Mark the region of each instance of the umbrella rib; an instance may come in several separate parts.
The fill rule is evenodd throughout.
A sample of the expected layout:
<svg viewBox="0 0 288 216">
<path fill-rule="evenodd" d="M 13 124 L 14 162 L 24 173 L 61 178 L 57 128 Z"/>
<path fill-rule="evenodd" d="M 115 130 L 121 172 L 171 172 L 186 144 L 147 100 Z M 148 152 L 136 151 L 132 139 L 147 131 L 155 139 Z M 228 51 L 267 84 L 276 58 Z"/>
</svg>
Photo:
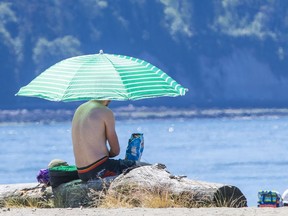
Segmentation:
<svg viewBox="0 0 288 216">
<path fill-rule="evenodd" d="M 104 55 L 106 58 L 110 63 L 115 70 L 116 70 L 117 66 L 116 68 L 115 64 L 107 57 L 112 55 L 107 54 L 102 54 L 100 55 Z M 118 75 L 120 82 L 121 80 L 122 85 L 125 86 L 124 82 L 122 78 L 122 77 L 117 74 L 117 77 Z M 124 89 L 126 93 L 126 97 L 129 98 L 130 97 L 128 92 L 127 89 L 123 88 Z"/>
<path fill-rule="evenodd" d="M 91 62 L 94 62 L 90 59 L 87 60 L 76 69 L 75 68 L 73 76 L 70 80 L 68 84 L 67 82 L 67 88 L 66 88 L 62 97 L 62 101 L 64 99 L 65 101 L 65 96 L 68 91 L 69 87 L 70 86 L 72 85 L 70 84 L 74 82 L 76 77 L 77 77 L 77 73 L 76 72 L 87 66 L 88 67 L 89 67 Z M 101 54 L 96 54 L 99 55 L 103 55 Z M 92 63 L 91 65 L 93 65 Z M 94 68 L 93 70 L 95 70 Z M 77 79 L 76 80 L 77 82 Z"/>
</svg>

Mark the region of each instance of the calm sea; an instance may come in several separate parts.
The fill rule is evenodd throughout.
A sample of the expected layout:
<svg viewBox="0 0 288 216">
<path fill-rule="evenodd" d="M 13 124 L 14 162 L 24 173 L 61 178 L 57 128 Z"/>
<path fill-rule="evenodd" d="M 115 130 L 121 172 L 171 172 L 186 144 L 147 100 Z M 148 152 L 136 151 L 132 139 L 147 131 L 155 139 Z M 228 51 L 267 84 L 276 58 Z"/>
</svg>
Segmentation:
<svg viewBox="0 0 288 216">
<path fill-rule="evenodd" d="M 136 132 L 144 132 L 145 146 L 142 160 L 151 163 L 164 163 L 169 171 L 176 175 L 185 175 L 191 179 L 235 185 L 244 193 L 248 200 L 248 206 L 257 206 L 257 191 L 262 190 L 277 190 L 282 194 L 288 187 L 288 175 L 287 171 L 288 161 L 288 146 L 287 142 L 288 134 L 288 119 L 287 110 L 282 112 L 268 111 L 250 111 L 244 110 L 224 111 L 208 111 L 204 114 L 197 112 L 176 114 L 172 111 L 158 111 L 157 116 L 152 116 L 144 111 L 137 116 L 126 118 L 117 117 L 116 128 L 122 150 L 119 158 L 124 158 L 126 146 L 131 133 Z M 48 163 L 53 159 L 58 158 L 65 160 L 72 165 L 74 161 L 71 142 L 70 120 L 56 121 L 34 121 L 30 122 L 25 119 L 25 121 L 10 122 L 1 122 L 0 127 L 0 184 L 35 182 L 38 171 L 43 168 L 47 168 Z M 158 113 L 166 113 L 164 116 Z"/>
</svg>

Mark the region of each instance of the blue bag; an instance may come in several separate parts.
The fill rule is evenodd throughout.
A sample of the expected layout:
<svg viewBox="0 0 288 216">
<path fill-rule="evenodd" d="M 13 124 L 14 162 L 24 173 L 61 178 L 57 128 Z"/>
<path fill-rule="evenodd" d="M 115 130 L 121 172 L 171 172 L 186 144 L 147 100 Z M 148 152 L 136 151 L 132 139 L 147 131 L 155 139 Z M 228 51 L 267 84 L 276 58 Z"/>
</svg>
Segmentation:
<svg viewBox="0 0 288 216">
<path fill-rule="evenodd" d="M 144 148 L 144 138 L 143 133 L 133 133 L 131 136 L 131 137 L 128 142 L 128 146 L 127 146 L 125 159 L 127 160 L 140 161 Z"/>
</svg>

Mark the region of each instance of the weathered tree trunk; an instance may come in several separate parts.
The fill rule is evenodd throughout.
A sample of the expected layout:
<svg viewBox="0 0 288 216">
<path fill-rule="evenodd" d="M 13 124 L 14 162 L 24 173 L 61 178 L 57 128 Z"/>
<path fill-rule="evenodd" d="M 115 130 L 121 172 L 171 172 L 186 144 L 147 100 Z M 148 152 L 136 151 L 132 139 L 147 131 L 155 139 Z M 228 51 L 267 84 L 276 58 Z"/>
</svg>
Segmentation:
<svg viewBox="0 0 288 216">
<path fill-rule="evenodd" d="M 118 193 L 129 187 L 137 187 L 145 191 L 161 193 L 165 192 L 194 203 L 193 206 L 197 203 L 201 206 L 210 206 L 243 207 L 247 206 L 247 200 L 241 191 L 235 186 L 199 181 L 191 180 L 184 177 L 171 175 L 164 167 L 157 165 L 152 166 L 146 166 L 131 170 L 129 173 L 121 175 L 112 182 L 107 193 Z M 136 190 L 124 190 L 124 193 L 131 191 L 132 192 Z"/>
<path fill-rule="evenodd" d="M 173 197 L 184 200 L 186 204 L 182 207 L 209 206 L 245 207 L 247 204 L 246 198 L 238 188 L 234 186 L 192 180 L 179 176 L 175 176 L 166 171 L 164 165 L 155 164 L 157 165 L 139 167 L 126 172 L 118 176 L 97 180 L 90 181 L 86 183 L 80 180 L 76 180 L 62 184 L 53 190 L 54 207 L 64 207 L 97 206 L 103 197 L 108 195 L 119 196 L 124 195 L 133 197 L 134 191 L 142 191 L 161 194 L 165 193 Z M 15 197 L 27 199 L 31 198 L 35 199 L 44 200 L 51 199 L 52 195 L 51 187 L 46 187 L 35 182 L 30 184 L 0 185 L 0 204 L 6 200 Z"/>
<path fill-rule="evenodd" d="M 46 202 L 51 199 L 53 195 L 51 187 L 46 187 L 45 185 L 37 183 L 25 183 L 21 184 L 16 184 L 0 185 L 0 207 L 2 207 L 5 205 L 5 201 L 10 201 L 10 202 L 14 200 L 15 204 L 17 201 L 20 206 L 22 205 L 24 206 L 28 202 L 32 200 L 36 202 L 42 203 Z"/>
</svg>

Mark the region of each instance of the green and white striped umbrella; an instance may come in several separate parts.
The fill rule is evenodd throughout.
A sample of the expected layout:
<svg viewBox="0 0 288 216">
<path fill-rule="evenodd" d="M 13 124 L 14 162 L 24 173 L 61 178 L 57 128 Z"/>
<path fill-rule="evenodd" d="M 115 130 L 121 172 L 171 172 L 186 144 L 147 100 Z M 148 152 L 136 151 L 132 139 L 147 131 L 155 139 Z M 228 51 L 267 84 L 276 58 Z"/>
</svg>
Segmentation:
<svg viewBox="0 0 288 216">
<path fill-rule="evenodd" d="M 135 100 L 147 98 L 151 98 L 165 96 L 170 96 L 172 97 L 185 95 L 187 90 L 161 70 L 151 64 L 140 59 L 121 55 L 105 54 L 101 50 L 99 54 L 84 55 L 66 59 L 52 66 L 39 75 L 26 86 L 22 87 L 16 95 L 21 96 L 26 96 L 37 97 L 53 101 L 75 101 L 96 99 L 99 100 Z"/>
</svg>

